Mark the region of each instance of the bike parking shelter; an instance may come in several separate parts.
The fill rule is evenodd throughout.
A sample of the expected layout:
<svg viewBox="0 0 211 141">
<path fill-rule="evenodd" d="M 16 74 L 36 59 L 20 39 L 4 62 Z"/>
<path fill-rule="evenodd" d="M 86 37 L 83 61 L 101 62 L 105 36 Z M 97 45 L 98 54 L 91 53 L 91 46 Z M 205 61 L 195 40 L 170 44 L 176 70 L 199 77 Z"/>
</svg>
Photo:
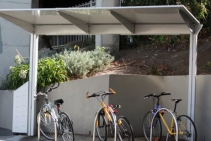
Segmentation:
<svg viewBox="0 0 211 141">
<path fill-rule="evenodd" d="M 39 35 L 85 35 L 110 34 L 133 35 L 178 35 L 183 34 L 190 35 L 190 44 L 189 67 L 188 103 L 188 115 L 194 120 L 195 91 L 196 79 L 196 73 L 197 69 L 196 65 L 197 53 L 197 46 L 198 34 L 203 26 L 200 23 L 187 9 L 184 5 L 170 5 L 166 6 L 146 6 L 124 7 L 106 7 L 74 8 L 65 8 L 43 9 L 0 9 L 0 16 L 23 29 L 31 34 L 30 55 L 30 63 L 29 86 L 29 94 L 28 117 L 28 136 L 34 136 L 34 125 L 35 115 L 34 96 L 36 93 L 37 70 L 38 54 L 38 39 Z"/>
</svg>

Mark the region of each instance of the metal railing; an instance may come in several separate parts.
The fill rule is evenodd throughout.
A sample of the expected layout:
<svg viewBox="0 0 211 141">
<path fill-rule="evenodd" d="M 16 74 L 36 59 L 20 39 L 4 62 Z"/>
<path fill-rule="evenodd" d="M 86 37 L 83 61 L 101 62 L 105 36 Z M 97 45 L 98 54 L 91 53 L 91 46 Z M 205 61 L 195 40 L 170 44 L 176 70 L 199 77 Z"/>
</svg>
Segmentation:
<svg viewBox="0 0 211 141">
<path fill-rule="evenodd" d="M 96 5 L 96 0 L 91 0 L 88 2 L 84 3 L 74 6 L 75 7 L 95 7 Z"/>
</svg>

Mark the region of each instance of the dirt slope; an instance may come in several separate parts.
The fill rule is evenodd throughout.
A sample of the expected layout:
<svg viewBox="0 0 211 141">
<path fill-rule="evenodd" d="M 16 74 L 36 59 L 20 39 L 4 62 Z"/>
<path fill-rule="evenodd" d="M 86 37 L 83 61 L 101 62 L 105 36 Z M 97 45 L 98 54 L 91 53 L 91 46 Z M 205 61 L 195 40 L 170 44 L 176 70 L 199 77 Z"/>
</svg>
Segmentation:
<svg viewBox="0 0 211 141">
<path fill-rule="evenodd" d="M 173 49 L 167 48 L 157 47 L 154 45 L 150 45 L 152 46 L 143 46 L 125 50 L 120 51 L 120 52 L 115 55 L 115 60 L 108 69 L 102 72 L 97 73 L 96 75 L 111 74 L 130 74 L 151 75 L 187 75 L 189 70 L 188 71 L 189 65 L 189 47 L 185 47 L 181 48 L 177 47 Z M 197 65 L 198 66 L 197 73 L 200 74 L 211 74 L 211 38 L 205 38 L 207 39 L 200 40 L 198 44 L 198 48 Z"/>
</svg>

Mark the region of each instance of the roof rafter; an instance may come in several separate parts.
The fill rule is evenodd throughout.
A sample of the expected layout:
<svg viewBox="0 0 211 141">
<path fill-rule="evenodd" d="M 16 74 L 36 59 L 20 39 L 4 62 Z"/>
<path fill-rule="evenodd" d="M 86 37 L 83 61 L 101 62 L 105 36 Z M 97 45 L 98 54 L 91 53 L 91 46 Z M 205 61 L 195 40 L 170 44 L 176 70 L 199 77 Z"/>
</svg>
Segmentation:
<svg viewBox="0 0 211 141">
<path fill-rule="evenodd" d="M 0 12 L 0 17 L 1 17 L 7 20 L 8 21 L 9 21 L 14 24 L 29 32 L 30 33 L 34 33 L 34 25 L 28 22 L 21 20 L 17 18 L 15 18 L 11 16 L 1 13 Z"/>
<path fill-rule="evenodd" d="M 89 24 L 85 22 L 70 15 L 66 13 L 59 11 L 57 11 L 61 16 L 76 26 L 82 30 L 86 33 L 88 33 L 90 32 L 89 29 L 90 31 Z"/>
<path fill-rule="evenodd" d="M 126 29 L 127 27 L 127 31 L 128 30 L 132 33 L 134 34 L 135 32 L 135 27 L 133 23 L 129 20 L 122 16 L 113 11 L 110 11 L 111 15 L 113 15 Z"/>
<path fill-rule="evenodd" d="M 186 23 L 192 33 L 196 33 L 195 32 L 194 24 L 193 24 L 191 19 L 190 19 L 180 8 L 179 13 L 183 19 Z"/>
</svg>

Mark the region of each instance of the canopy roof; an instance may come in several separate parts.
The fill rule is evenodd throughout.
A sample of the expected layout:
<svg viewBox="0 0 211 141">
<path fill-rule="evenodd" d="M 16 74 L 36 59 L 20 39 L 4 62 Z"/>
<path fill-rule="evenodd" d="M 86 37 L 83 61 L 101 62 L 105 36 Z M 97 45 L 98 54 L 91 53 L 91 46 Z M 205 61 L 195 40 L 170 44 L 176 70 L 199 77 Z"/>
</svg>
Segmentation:
<svg viewBox="0 0 211 141">
<path fill-rule="evenodd" d="M 190 34 L 194 29 L 193 25 L 198 25 L 200 24 L 198 20 L 182 5 L 172 5 L 168 6 L 154 6 L 122 7 L 102 7 L 98 8 L 94 7 L 86 8 L 67 8 L 45 9 L 0 9 L 0 17 L 1 17 L 13 23 L 27 31 L 34 34 L 43 35 L 69 35 L 104 34 L 143 35 L 156 35 L 160 34 L 165 35 L 186 34 Z"/>
</svg>

